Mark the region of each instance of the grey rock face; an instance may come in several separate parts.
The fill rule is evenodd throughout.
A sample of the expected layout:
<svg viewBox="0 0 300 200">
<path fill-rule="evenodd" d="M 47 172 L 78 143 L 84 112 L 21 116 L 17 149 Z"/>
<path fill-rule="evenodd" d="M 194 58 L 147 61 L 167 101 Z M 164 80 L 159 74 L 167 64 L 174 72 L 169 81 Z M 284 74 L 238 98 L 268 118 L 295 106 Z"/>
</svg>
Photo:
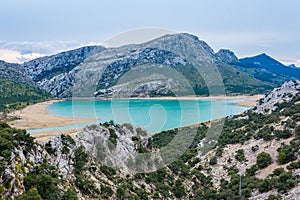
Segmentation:
<svg viewBox="0 0 300 200">
<path fill-rule="evenodd" d="M 76 140 L 77 146 L 82 145 L 96 161 L 101 163 L 102 165 L 106 165 L 117 169 L 126 174 L 135 172 L 138 170 L 144 170 L 141 168 L 145 167 L 146 170 L 150 170 L 146 166 L 147 162 L 138 164 L 136 160 L 140 158 L 138 148 L 147 148 L 149 136 L 147 132 L 144 128 L 140 127 L 133 127 L 129 128 L 125 126 L 113 126 L 105 127 L 96 125 L 92 125 L 85 128 L 82 133 L 80 133 L 76 136 Z M 148 160 L 152 161 L 151 157 L 149 157 Z M 115 140 L 111 138 L 115 137 Z"/>
<path fill-rule="evenodd" d="M 285 83 L 280 87 L 273 89 L 265 98 L 261 99 L 259 105 L 256 106 L 256 109 L 254 109 L 254 112 L 259 113 L 273 113 L 271 112 L 275 110 L 278 108 L 274 105 L 277 103 L 287 102 L 289 101 L 299 93 L 300 89 L 300 81 L 296 80 L 297 81 L 290 81 Z"/>
<path fill-rule="evenodd" d="M 240 61 L 239 60 L 234 53 L 234 52 L 231 51 L 226 49 L 220 49 L 216 54 L 217 58 L 221 61 L 228 64 L 236 64 Z"/>
<path fill-rule="evenodd" d="M 26 72 L 22 67 L 21 65 L 17 64 L 8 63 L 3 61 L 0 61 L 0 78 L 5 79 L 16 82 L 19 82 L 24 84 L 28 86 L 36 86 L 36 84 L 28 77 Z"/>
<path fill-rule="evenodd" d="M 216 59 L 214 52 L 204 41 L 201 41 L 195 36 L 187 34 L 175 34 L 173 35 L 166 35 L 145 43 L 136 45 L 128 45 L 120 47 L 107 49 L 95 46 L 87 47 L 61 53 L 56 55 L 39 58 L 23 64 L 22 67 L 30 79 L 37 83 L 40 88 L 55 96 L 60 97 L 77 96 L 91 96 L 95 95 L 104 96 L 108 94 L 115 94 L 115 91 L 129 89 L 118 83 L 121 78 L 130 71 L 138 69 L 145 70 L 149 73 L 151 73 L 149 66 L 160 66 L 161 68 L 172 69 L 182 75 L 191 73 L 190 68 L 201 63 L 213 63 Z M 169 87 L 166 79 L 152 80 L 152 79 L 135 86 L 134 89 L 130 89 L 129 93 L 135 95 L 136 93 L 146 96 L 153 91 L 145 89 L 144 85 L 153 85 L 153 81 L 159 81 L 162 88 L 162 96 L 170 92 L 165 89 Z M 200 75 L 193 77 L 189 75 L 185 78 L 198 82 L 201 85 L 201 81 L 195 80 L 195 77 L 200 77 Z M 135 91 L 136 88 L 144 88 L 144 90 L 138 89 Z M 177 89 L 173 85 L 171 89 Z M 145 94 L 140 94 L 142 90 Z"/>
<path fill-rule="evenodd" d="M 40 88 L 54 96 L 67 96 L 69 91 L 73 84 L 74 80 L 70 73 L 75 67 L 84 62 L 87 57 L 92 54 L 96 52 L 104 50 L 106 48 L 99 46 L 89 46 L 65 52 L 60 53 L 52 56 L 48 56 L 40 58 L 35 59 L 31 61 L 24 63 L 22 66 L 26 73 L 30 79 L 37 83 Z"/>
<path fill-rule="evenodd" d="M 128 124 L 129 125 L 112 125 L 106 126 L 92 125 L 85 128 L 82 132 L 78 133 L 74 139 L 67 138 L 65 135 L 56 135 L 45 142 L 39 142 L 33 145 L 35 146 L 26 154 L 24 154 L 25 145 L 13 150 L 11 157 L 11 163 L 5 163 L 5 171 L 0 176 L 0 186 L 6 181 L 10 182 L 9 187 L 4 190 L 1 194 L 1 197 L 5 197 L 18 196 L 24 192 L 24 187 L 23 183 L 25 175 L 35 167 L 40 165 L 47 160 L 47 165 L 57 167 L 57 172 L 60 177 L 68 181 L 72 180 L 74 177 L 74 153 L 79 147 L 83 146 L 89 157 L 87 165 L 94 163 L 98 163 L 116 168 L 117 169 L 126 174 L 133 172 L 135 170 L 134 166 L 128 165 L 131 163 L 135 163 L 138 155 L 138 148 L 147 148 L 149 135 L 146 130 L 141 127 L 134 127 Z"/>
</svg>

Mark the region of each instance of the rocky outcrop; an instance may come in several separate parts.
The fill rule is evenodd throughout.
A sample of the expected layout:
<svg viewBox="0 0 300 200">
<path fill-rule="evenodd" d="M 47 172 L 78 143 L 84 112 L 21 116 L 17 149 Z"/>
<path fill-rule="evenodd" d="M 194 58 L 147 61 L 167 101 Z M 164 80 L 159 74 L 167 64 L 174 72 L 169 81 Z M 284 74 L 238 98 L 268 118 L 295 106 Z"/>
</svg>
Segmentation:
<svg viewBox="0 0 300 200">
<path fill-rule="evenodd" d="M 291 101 L 293 97 L 294 97 L 299 93 L 300 89 L 300 81 L 296 80 L 297 81 L 290 81 L 285 83 L 280 87 L 273 89 L 270 93 L 266 95 L 266 97 L 260 100 L 258 105 L 253 109 L 254 112 L 259 113 L 269 113 L 267 114 L 273 113 L 271 112 L 277 109 L 276 103 L 288 102 Z"/>
<path fill-rule="evenodd" d="M 17 64 L 8 63 L 0 60 L 0 78 L 6 80 L 4 79 L 11 81 L 20 83 L 24 84 L 28 86 L 37 86 L 27 75 L 26 71 L 23 69 L 21 65 Z"/>
<path fill-rule="evenodd" d="M 64 97 L 68 96 L 72 87 L 74 83 L 74 72 L 74 68 L 84 62 L 90 55 L 95 53 L 101 51 L 105 50 L 105 48 L 100 46 L 88 46 L 77 49 L 60 53 L 55 55 L 38 58 L 28 62 L 25 62 L 22 66 L 28 77 L 32 80 L 37 83 L 40 88 L 54 96 Z M 73 69 L 73 73 L 71 72 Z"/>
<path fill-rule="evenodd" d="M 139 154 L 142 149 L 146 149 L 148 145 L 148 141 L 149 137 L 150 137 L 145 129 L 141 127 L 134 127 L 129 124 L 118 126 L 111 126 L 107 127 L 96 125 L 87 126 L 82 132 L 77 134 L 75 139 L 77 146 L 81 145 L 85 147 L 86 151 L 98 162 L 102 165 L 109 166 L 119 170 L 124 174 L 129 174 L 136 173 L 137 170 L 142 170 L 143 167 L 145 171 L 155 170 L 153 169 L 148 169 L 146 164 L 150 160 L 155 159 L 148 158 L 147 162 L 138 164 L 135 160 L 139 159 Z"/>
<path fill-rule="evenodd" d="M 11 197 L 21 195 L 24 191 L 24 178 L 28 172 L 34 168 L 43 164 L 56 167 L 57 168 L 57 172 L 62 179 L 70 181 L 74 179 L 75 173 L 74 161 L 75 157 L 75 151 L 82 146 L 84 147 L 84 151 L 88 153 L 88 165 L 96 162 L 116 169 L 121 171 L 123 175 L 134 173 L 137 169 L 137 167 L 148 167 L 142 163 L 135 165 L 136 160 L 141 149 L 147 149 L 149 135 L 146 130 L 141 127 L 134 127 L 129 124 L 119 125 L 109 124 L 107 123 L 103 125 L 94 125 L 88 126 L 81 132 L 76 135 L 74 139 L 68 136 L 60 134 L 55 136 L 44 142 L 36 142 L 29 152 L 25 151 L 26 146 L 21 146 L 21 148 L 14 148 L 11 157 L 11 163 L 5 163 L 5 169 L 0 178 L 0 185 L 3 190 L 0 194 L 0 197 Z M 63 188 L 65 186 L 61 185 L 59 186 Z M 3 185 L 7 185 L 4 189 Z"/>
<path fill-rule="evenodd" d="M 239 59 L 237 57 L 234 53 L 234 52 L 231 51 L 227 49 L 220 49 L 216 54 L 217 58 L 221 61 L 228 64 L 235 64 L 239 63 Z"/>
</svg>

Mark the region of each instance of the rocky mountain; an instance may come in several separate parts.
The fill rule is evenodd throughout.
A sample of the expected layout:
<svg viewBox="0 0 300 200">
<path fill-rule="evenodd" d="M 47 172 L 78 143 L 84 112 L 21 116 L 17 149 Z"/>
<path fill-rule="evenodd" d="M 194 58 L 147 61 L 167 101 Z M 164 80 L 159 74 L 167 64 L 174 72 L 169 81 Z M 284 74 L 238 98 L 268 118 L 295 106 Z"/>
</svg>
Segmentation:
<svg viewBox="0 0 300 200">
<path fill-rule="evenodd" d="M 281 87 L 273 89 L 269 94 L 267 94 L 265 98 L 261 99 L 259 103 L 255 108 L 255 112 L 258 113 L 271 113 L 277 109 L 278 109 L 278 104 L 285 102 L 289 102 L 299 93 L 300 89 L 300 81 L 298 80 L 293 80 L 295 81 L 290 81 L 283 84 Z"/>
<path fill-rule="evenodd" d="M 167 35 L 142 44 L 135 44 L 112 48 L 106 48 L 99 46 L 90 46 L 36 59 L 20 65 L 6 63 L 5 74 L 10 70 L 10 75 L 5 78 L 19 80 L 30 83 L 34 82 L 39 88 L 55 97 L 89 97 L 93 96 L 104 97 L 168 96 L 198 95 L 219 94 L 223 93 L 230 94 L 248 94 L 263 93 L 286 81 L 300 78 L 300 69 L 287 67 L 265 54 L 247 58 L 239 59 L 230 50 L 222 49 L 216 53 L 207 43 L 190 34 L 182 33 Z"/>
<path fill-rule="evenodd" d="M 287 66 L 291 68 L 297 68 L 295 69 L 299 68 L 294 64 L 291 64 Z"/>
<path fill-rule="evenodd" d="M 33 80 L 28 77 L 26 71 L 18 64 L 8 63 L 0 60 L 0 78 L 3 79 L 11 81 L 25 84 L 29 86 L 37 86 Z"/>
<path fill-rule="evenodd" d="M 221 50 L 217 53 L 206 43 L 200 40 L 195 36 L 183 33 L 183 34 L 166 35 L 148 42 L 136 45 L 128 45 L 116 48 L 88 47 L 62 53 L 47 57 L 39 58 L 23 64 L 22 66 L 30 78 L 39 85 L 40 88 L 57 97 L 66 97 L 71 95 L 78 96 L 90 96 L 94 95 L 103 96 L 151 96 L 174 95 L 207 95 L 210 88 L 218 87 L 224 81 L 226 93 L 259 93 L 271 88 L 272 84 L 257 79 L 241 71 L 235 66 L 239 61 L 232 51 L 226 50 Z M 215 81 L 216 77 L 215 73 L 217 70 L 221 74 L 220 81 Z M 154 92 L 155 88 L 159 88 L 159 92 Z"/>
<path fill-rule="evenodd" d="M 270 102 L 276 102 L 276 108 L 270 112 L 259 112 L 259 106 L 267 105 L 264 99 L 257 107 L 236 116 L 227 117 L 226 119 L 162 132 L 151 136 L 142 127 L 134 127 L 129 124 L 118 125 L 111 121 L 103 124 L 87 126 L 82 132 L 76 134 L 74 138 L 64 135 L 57 135 L 45 142 L 34 141 L 32 137 L 24 131 L 11 128 L 5 123 L 0 122 L 0 198 L 35 199 L 180 199 L 279 199 L 297 200 L 300 194 L 300 120 L 299 116 L 300 106 L 300 94 L 298 88 L 299 82 L 292 81 L 266 95 Z M 176 153 L 181 151 L 181 145 L 186 141 L 191 141 L 180 157 Z M 167 161 L 175 154 L 176 159 L 172 162 Z M 220 125 L 222 130 L 220 134 L 215 133 Z"/>
<path fill-rule="evenodd" d="M 223 62 L 229 64 L 237 64 L 239 63 L 239 59 L 237 57 L 234 53 L 234 52 L 231 51 L 227 49 L 221 49 L 215 54 L 218 59 Z"/>
<path fill-rule="evenodd" d="M 106 48 L 99 46 L 88 46 L 77 49 L 57 54 L 56 55 L 39 58 L 30 61 L 23 64 L 22 67 L 26 72 L 31 79 L 39 85 L 39 88 L 55 96 L 66 96 L 69 89 L 73 86 L 74 78 L 70 72 L 76 67 L 85 61 L 87 57 L 95 52 L 101 51 Z"/>
<path fill-rule="evenodd" d="M 240 59 L 238 65 L 242 68 L 241 70 L 247 73 L 252 74 L 255 78 L 259 80 L 279 84 L 277 83 L 281 84 L 286 81 L 300 79 L 300 75 L 299 71 L 300 71 L 298 68 L 291 68 L 287 66 L 286 66 L 264 53 L 256 56 Z"/>
</svg>

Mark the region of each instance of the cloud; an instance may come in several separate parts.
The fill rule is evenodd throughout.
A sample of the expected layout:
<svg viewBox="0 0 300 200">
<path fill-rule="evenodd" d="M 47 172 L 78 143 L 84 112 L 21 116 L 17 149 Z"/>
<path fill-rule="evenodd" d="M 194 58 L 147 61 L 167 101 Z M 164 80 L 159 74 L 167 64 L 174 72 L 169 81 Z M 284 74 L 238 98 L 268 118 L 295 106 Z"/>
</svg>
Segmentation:
<svg viewBox="0 0 300 200">
<path fill-rule="evenodd" d="M 3 60 L 7 62 L 14 63 L 21 63 L 40 57 L 45 56 L 45 54 L 36 53 L 32 53 L 22 54 L 21 52 L 17 51 L 2 49 L 0 49 L 0 60 Z"/>
<path fill-rule="evenodd" d="M 75 41 L 54 41 L 34 42 L 30 42 L 26 41 L 18 42 L 14 42 L 0 41 L 0 49 L 12 50 L 21 52 L 21 54 L 26 54 L 36 52 L 36 53 L 49 54 L 60 51 L 72 48 L 77 48 L 75 47 L 80 46 L 80 43 Z"/>
<path fill-rule="evenodd" d="M 7 62 L 18 63 L 22 63 L 42 56 L 51 55 L 64 51 L 65 51 L 89 45 L 100 45 L 100 43 L 94 42 L 80 43 L 76 41 L 56 41 L 34 42 L 30 42 L 26 41 L 22 42 L 9 42 L 1 40 L 0 41 L 0 60 L 3 60 Z"/>
<path fill-rule="evenodd" d="M 298 67 L 300 67 L 300 60 L 294 59 L 281 59 L 281 62 L 286 65 L 289 65 L 294 64 Z"/>
</svg>

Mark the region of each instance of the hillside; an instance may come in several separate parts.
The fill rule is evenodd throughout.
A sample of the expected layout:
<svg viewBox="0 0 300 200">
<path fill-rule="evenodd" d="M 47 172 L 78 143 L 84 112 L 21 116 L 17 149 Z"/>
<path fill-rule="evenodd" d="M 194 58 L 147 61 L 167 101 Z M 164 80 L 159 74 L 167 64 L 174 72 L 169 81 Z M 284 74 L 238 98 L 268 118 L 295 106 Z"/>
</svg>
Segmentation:
<svg viewBox="0 0 300 200">
<path fill-rule="evenodd" d="M 19 109 L 29 104 L 34 103 L 45 100 L 50 95 L 43 91 L 39 89 L 37 85 L 28 77 L 26 73 L 20 65 L 7 63 L 3 61 L 0 61 L 0 112 L 7 112 L 13 109 Z"/>
<path fill-rule="evenodd" d="M 299 81 L 291 81 L 271 92 L 254 108 L 242 114 L 213 122 L 161 132 L 152 136 L 147 134 L 142 127 L 134 127 L 129 124 L 118 125 L 111 121 L 103 124 L 88 126 L 74 138 L 63 135 L 58 135 L 45 142 L 37 142 L 24 131 L 13 129 L 2 122 L 0 130 L 1 149 L 0 184 L 0 197 L 20 196 L 17 199 L 147 199 L 240 199 L 240 181 L 242 182 L 241 193 L 244 199 L 287 199 L 296 200 L 300 194 L 299 176 L 300 172 L 300 120 L 299 116 L 300 104 Z M 188 141 L 192 141 L 182 156 L 178 156 Z M 212 134 L 219 128 L 223 128 L 220 135 Z M 170 162 L 173 158 L 177 158 L 174 162 Z"/>
</svg>

